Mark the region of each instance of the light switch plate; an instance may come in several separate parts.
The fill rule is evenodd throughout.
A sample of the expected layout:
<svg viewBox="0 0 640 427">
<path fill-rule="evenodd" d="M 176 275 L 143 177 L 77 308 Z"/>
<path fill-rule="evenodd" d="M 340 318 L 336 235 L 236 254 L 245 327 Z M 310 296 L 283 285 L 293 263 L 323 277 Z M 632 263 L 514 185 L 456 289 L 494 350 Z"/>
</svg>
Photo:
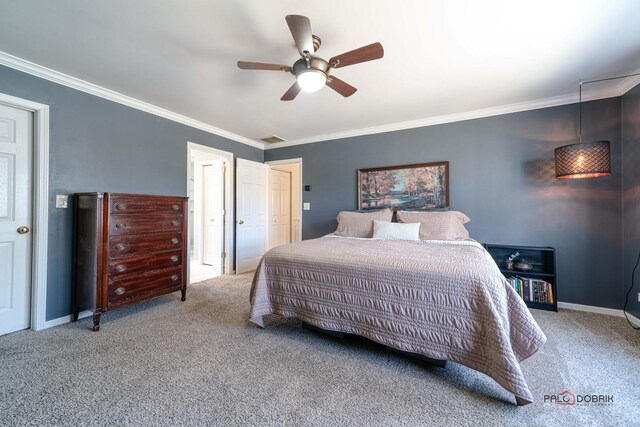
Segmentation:
<svg viewBox="0 0 640 427">
<path fill-rule="evenodd" d="M 66 209 L 68 206 L 68 195 L 56 195 L 56 208 L 61 208 Z"/>
<path fill-rule="evenodd" d="M 306 202 L 307 203 L 303 203 L 303 210 L 310 210 L 310 203 Z"/>
</svg>

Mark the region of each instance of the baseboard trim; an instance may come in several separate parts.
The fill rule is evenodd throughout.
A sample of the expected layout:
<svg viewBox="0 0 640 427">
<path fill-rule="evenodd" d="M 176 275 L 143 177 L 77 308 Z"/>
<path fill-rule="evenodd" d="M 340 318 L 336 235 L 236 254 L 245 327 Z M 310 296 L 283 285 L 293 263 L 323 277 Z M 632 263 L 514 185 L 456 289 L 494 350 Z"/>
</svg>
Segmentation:
<svg viewBox="0 0 640 427">
<path fill-rule="evenodd" d="M 563 302 L 558 302 L 558 308 L 561 308 L 570 310 L 587 312 L 599 314 L 603 314 L 618 317 L 625 317 L 622 310 L 593 306 L 578 304 Z"/>
<path fill-rule="evenodd" d="M 629 313 L 627 313 L 627 316 L 629 320 L 634 326 L 639 327 L 640 327 L 640 319 L 634 316 Z"/>
<path fill-rule="evenodd" d="M 608 315 L 616 317 L 624 317 L 624 311 L 620 310 L 601 307 L 578 304 L 562 302 L 557 302 L 558 308 L 570 310 L 594 313 L 599 314 Z M 67 323 L 72 322 L 72 315 L 68 315 L 52 320 L 46 321 L 43 329 L 45 329 Z M 640 327 L 640 319 L 627 312 L 627 316 L 633 325 Z M 79 319 L 85 318 L 92 315 L 92 311 L 84 311 L 79 314 Z M 235 270 L 231 273 L 235 275 Z"/>
<path fill-rule="evenodd" d="M 44 323 L 44 327 L 41 329 L 46 329 L 64 324 L 71 322 L 73 317 L 72 315 L 63 316 L 58 318 L 47 321 Z M 83 311 L 79 313 L 79 319 L 88 317 L 92 315 L 92 311 Z"/>
<path fill-rule="evenodd" d="M 591 313 L 608 315 L 616 317 L 625 317 L 625 313 L 623 310 L 615 309 L 593 306 L 578 304 L 562 302 L 558 302 L 558 308 L 577 311 L 587 312 Z M 634 316 L 627 312 L 627 316 L 631 322 L 636 326 L 640 327 L 640 319 Z"/>
</svg>

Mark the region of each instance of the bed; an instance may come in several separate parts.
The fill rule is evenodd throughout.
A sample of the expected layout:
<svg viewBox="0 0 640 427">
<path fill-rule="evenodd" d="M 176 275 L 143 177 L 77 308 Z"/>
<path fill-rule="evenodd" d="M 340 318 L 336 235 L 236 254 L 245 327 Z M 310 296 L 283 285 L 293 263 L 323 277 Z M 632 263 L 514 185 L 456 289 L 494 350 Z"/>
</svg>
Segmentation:
<svg viewBox="0 0 640 427">
<path fill-rule="evenodd" d="M 398 350 L 425 356 L 432 359 L 453 361 L 488 375 L 509 392 L 514 394 L 518 405 L 532 404 L 533 398 L 520 368 L 520 362 L 534 354 L 545 343 L 546 338 L 521 299 L 507 282 L 490 256 L 478 242 L 471 240 L 429 240 L 407 241 L 328 236 L 273 248 L 265 254 L 255 273 L 250 296 L 251 306 L 250 321 L 264 328 L 263 316 L 270 314 L 293 317 L 321 329 L 359 335 Z"/>
</svg>

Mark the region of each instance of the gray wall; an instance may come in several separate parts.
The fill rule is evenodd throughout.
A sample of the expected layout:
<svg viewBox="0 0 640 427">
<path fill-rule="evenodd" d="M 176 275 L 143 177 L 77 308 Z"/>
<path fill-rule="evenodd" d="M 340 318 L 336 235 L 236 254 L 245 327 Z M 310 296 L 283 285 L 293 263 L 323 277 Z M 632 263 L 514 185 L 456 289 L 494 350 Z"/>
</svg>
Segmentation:
<svg viewBox="0 0 640 427">
<path fill-rule="evenodd" d="M 55 194 L 69 194 L 86 191 L 105 191 L 149 194 L 186 195 L 187 183 L 187 141 L 193 142 L 235 153 L 238 157 L 263 162 L 263 154 L 261 150 L 115 103 L 4 67 L 0 66 L 0 92 L 50 106 L 50 195 L 47 303 L 47 321 L 70 314 L 72 289 L 72 205 L 67 209 L 55 209 Z"/>
<path fill-rule="evenodd" d="M 623 137 L 624 167 L 624 285 L 627 290 L 631 285 L 631 277 L 640 249 L 640 86 L 637 86 L 622 97 L 622 115 Z M 635 286 L 629 297 L 628 311 L 636 317 L 640 317 L 640 306 L 637 295 L 640 290 L 640 267 L 636 274 Z"/>
<path fill-rule="evenodd" d="M 558 296 L 561 301 L 615 308 L 622 308 L 623 282 L 621 128 L 624 123 L 625 169 L 625 221 L 624 284 L 628 285 L 640 242 L 640 174 L 634 173 L 640 160 L 640 89 L 636 88 L 623 97 L 584 103 L 584 140 L 609 139 L 612 143 L 614 175 L 600 179 L 564 181 L 553 178 L 553 148 L 574 141 L 577 134 L 577 106 L 573 105 L 408 130 L 284 148 L 264 152 L 245 145 L 0 66 L 0 92 L 49 105 L 51 110 L 50 185 L 49 203 L 54 207 L 55 195 L 86 191 L 102 191 L 186 195 L 186 142 L 190 141 L 232 152 L 239 157 L 257 161 L 303 157 L 304 184 L 313 185 L 313 192 L 304 192 L 304 201 L 311 203 L 312 210 L 303 212 L 303 235 L 306 240 L 335 230 L 337 211 L 356 208 L 356 171 L 360 168 L 449 160 L 450 164 L 451 207 L 464 211 L 473 219 L 468 225 L 472 237 L 482 242 L 529 245 L 550 245 L 557 249 L 559 282 Z M 71 308 L 71 265 L 72 211 L 50 207 L 49 223 L 47 320 L 70 314 Z M 634 314 L 639 315 L 640 308 L 632 296 Z"/>
<path fill-rule="evenodd" d="M 305 239 L 317 237 L 335 230 L 337 213 L 341 210 L 355 209 L 357 201 L 356 169 L 448 160 L 450 164 L 450 192 L 451 206 L 466 213 L 473 220 L 468 225 L 471 236 L 481 242 L 523 245 L 550 245 L 557 249 L 558 299 L 567 302 L 614 308 L 622 308 L 622 247 L 621 98 L 612 98 L 583 104 L 583 132 L 585 141 L 605 139 L 612 141 L 613 175 L 604 178 L 580 180 L 559 180 L 554 177 L 553 149 L 559 146 L 575 142 L 578 134 L 578 106 L 571 105 L 394 132 L 288 147 L 265 151 L 265 161 L 303 157 L 303 184 L 312 184 L 312 192 L 304 192 L 304 202 L 311 202 L 311 210 L 303 213 L 303 235 Z"/>
</svg>

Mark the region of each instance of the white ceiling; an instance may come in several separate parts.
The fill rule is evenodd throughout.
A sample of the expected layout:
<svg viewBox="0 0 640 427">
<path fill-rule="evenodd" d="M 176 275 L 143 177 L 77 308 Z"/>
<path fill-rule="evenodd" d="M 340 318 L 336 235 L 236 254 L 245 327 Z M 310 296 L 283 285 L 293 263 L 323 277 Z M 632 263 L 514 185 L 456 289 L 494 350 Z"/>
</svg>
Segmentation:
<svg viewBox="0 0 640 427">
<path fill-rule="evenodd" d="M 0 0 L 0 51 L 179 114 L 251 140 L 274 134 L 297 143 L 420 125 L 576 101 L 579 80 L 629 74 L 640 68 L 640 0 L 541 0 L 535 1 L 335 0 L 311 1 L 289 0 L 135 0 L 24 0 L 18 1 Z M 291 64 L 299 58 L 284 18 L 288 13 L 309 16 L 313 31 L 324 41 L 317 55 L 327 58 L 378 40 L 385 48 L 384 59 L 335 70 L 333 74 L 359 89 L 351 98 L 344 98 L 328 88 L 312 94 L 301 93 L 295 101 L 285 102 L 278 100 L 295 80 L 292 75 L 283 72 L 238 70 L 236 60 Z M 586 99 L 620 94 L 624 87 L 619 80 L 596 85 Z"/>
</svg>

